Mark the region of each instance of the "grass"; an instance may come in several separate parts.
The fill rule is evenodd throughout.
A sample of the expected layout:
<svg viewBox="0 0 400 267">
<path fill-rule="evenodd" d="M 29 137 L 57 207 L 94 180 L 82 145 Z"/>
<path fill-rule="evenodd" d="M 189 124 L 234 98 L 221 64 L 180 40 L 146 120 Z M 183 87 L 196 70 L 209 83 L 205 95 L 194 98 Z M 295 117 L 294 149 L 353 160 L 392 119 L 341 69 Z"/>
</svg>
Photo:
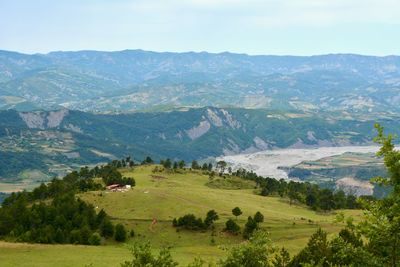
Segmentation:
<svg viewBox="0 0 400 267">
<path fill-rule="evenodd" d="M 334 223 L 335 213 L 317 213 L 303 206 L 297 205 L 290 205 L 284 198 L 256 196 L 246 183 L 245 189 L 225 189 L 227 182 L 218 182 L 216 186 L 210 187 L 206 185 L 209 181 L 208 176 L 196 171 L 183 171 L 179 173 L 152 173 L 153 166 L 141 166 L 130 170 L 122 170 L 124 175 L 135 177 L 137 186 L 127 192 L 90 192 L 79 195 L 81 198 L 91 203 L 99 210 L 103 208 L 115 221 L 123 223 L 127 228 L 135 230 L 136 236 L 128 240 L 126 244 L 117 244 L 112 242 L 98 247 L 66 245 L 54 245 L 20 244 L 0 242 L 0 258 L 1 266 L 84 266 L 93 262 L 93 266 L 119 266 L 119 263 L 129 258 L 129 252 L 126 246 L 135 242 L 150 242 L 155 250 L 165 246 L 172 247 L 172 252 L 175 259 L 184 265 L 192 261 L 194 257 L 201 257 L 207 260 L 215 261 L 224 256 L 226 252 L 222 248 L 229 247 L 242 241 L 241 237 L 228 235 L 222 231 L 226 220 L 234 217 L 230 211 L 238 205 L 244 213 L 238 218 L 238 222 L 242 227 L 248 217 L 259 211 L 264 214 L 265 220 L 261 227 L 270 232 L 271 238 L 276 246 L 284 246 L 292 253 L 298 252 L 306 243 L 309 237 L 317 228 L 321 227 L 330 233 L 337 233 L 342 226 Z M 211 231 L 202 232 L 178 231 L 171 226 L 172 219 L 189 213 L 204 217 L 209 209 L 215 209 L 220 217 L 216 224 L 215 236 L 211 237 Z M 345 215 L 350 215 L 356 218 L 362 215 L 360 211 L 344 210 Z M 154 218 L 159 222 L 153 227 L 149 227 Z M 215 239 L 215 243 L 211 243 L 211 239 Z"/>
</svg>

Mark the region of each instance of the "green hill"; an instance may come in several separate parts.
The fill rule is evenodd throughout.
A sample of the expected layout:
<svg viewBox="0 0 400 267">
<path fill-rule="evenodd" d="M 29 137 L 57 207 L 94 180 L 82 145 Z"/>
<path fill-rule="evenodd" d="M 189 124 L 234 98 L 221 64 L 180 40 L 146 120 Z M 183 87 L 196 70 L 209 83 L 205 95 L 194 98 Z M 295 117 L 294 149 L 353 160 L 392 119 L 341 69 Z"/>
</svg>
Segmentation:
<svg viewBox="0 0 400 267">
<path fill-rule="evenodd" d="M 214 260 L 225 255 L 224 247 L 229 247 L 244 240 L 239 236 L 233 236 L 223 232 L 225 222 L 230 218 L 234 219 L 231 210 L 238 205 L 244 213 L 238 218 L 238 222 L 242 228 L 248 216 L 253 216 L 258 210 L 264 215 L 265 220 L 261 227 L 269 231 L 272 239 L 277 246 L 284 246 L 291 252 L 298 252 L 306 243 L 311 234 L 320 226 L 330 233 L 338 232 L 343 225 L 334 224 L 335 213 L 318 213 L 298 204 L 289 205 L 289 201 L 283 198 L 275 197 L 264 197 L 254 194 L 252 182 L 240 180 L 236 178 L 226 178 L 224 182 L 212 182 L 213 186 L 208 186 L 210 181 L 208 175 L 203 175 L 201 171 L 179 170 L 180 173 L 168 172 L 159 172 L 153 173 L 154 165 L 121 170 L 124 176 L 136 178 L 136 187 L 126 192 L 95 191 L 79 194 L 82 199 L 94 205 L 97 210 L 104 209 L 112 218 L 114 222 L 119 222 L 125 225 L 127 229 L 135 231 L 135 237 L 129 239 L 126 244 L 150 241 L 155 249 L 165 246 L 172 247 L 172 253 L 179 262 L 185 264 L 189 262 L 195 257 L 199 256 L 207 260 Z M 3 266 L 84 266 L 91 263 L 95 266 L 119 266 L 119 263 L 129 258 L 129 252 L 125 245 L 119 245 L 111 243 L 97 247 L 89 246 L 23 244 L 0 242 L 0 261 Z M 190 212 L 202 218 L 212 208 L 219 214 L 220 219 L 216 223 L 215 236 L 212 236 L 212 231 L 196 232 L 185 230 L 176 230 L 172 225 L 173 218 L 182 216 Z M 360 216 L 361 212 L 357 210 L 344 210 L 344 214 L 356 217 Z M 152 219 L 158 220 L 156 224 L 151 228 Z M 229 189 L 233 183 L 235 188 L 242 187 L 245 189 Z"/>
</svg>

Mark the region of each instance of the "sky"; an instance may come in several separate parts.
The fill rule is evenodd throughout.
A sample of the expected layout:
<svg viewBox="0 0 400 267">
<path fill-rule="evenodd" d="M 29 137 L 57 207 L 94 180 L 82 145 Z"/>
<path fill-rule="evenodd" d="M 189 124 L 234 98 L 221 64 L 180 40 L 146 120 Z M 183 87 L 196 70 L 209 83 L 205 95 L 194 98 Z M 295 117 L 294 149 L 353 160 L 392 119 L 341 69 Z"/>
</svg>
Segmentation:
<svg viewBox="0 0 400 267">
<path fill-rule="evenodd" d="M 334 53 L 353 53 L 371 55 L 400 55 L 400 0 L 180 0 L 0 0 L 0 49 L 29 53 L 46 53 L 52 51 L 100 50 L 113 51 L 128 49 L 137 49 L 174 52 L 195 51 L 222 52 L 226 51 L 238 53 L 273 55 L 312 55 Z"/>
</svg>

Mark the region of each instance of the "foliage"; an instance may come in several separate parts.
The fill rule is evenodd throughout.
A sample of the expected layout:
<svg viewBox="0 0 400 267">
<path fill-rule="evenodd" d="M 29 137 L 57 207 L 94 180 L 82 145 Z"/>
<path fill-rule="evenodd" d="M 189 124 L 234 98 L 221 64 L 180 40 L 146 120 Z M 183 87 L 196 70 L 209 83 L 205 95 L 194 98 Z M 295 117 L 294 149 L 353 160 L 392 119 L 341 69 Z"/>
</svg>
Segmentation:
<svg viewBox="0 0 400 267">
<path fill-rule="evenodd" d="M 249 216 L 244 228 L 243 235 L 244 238 L 248 239 L 253 233 L 259 227 L 257 222 L 255 221 L 253 217 Z"/>
<path fill-rule="evenodd" d="M 126 240 L 127 236 L 127 232 L 125 228 L 122 224 L 117 224 L 115 227 L 115 235 L 114 237 L 116 241 L 120 242 L 124 242 Z"/>
<path fill-rule="evenodd" d="M 228 254 L 227 258 L 219 262 L 219 266 L 224 267 L 267 267 L 272 266 L 270 262 L 270 257 L 273 251 L 272 247 L 271 242 L 267 233 L 263 231 L 259 230 L 253 233 L 248 242 L 243 243 L 231 249 Z"/>
<path fill-rule="evenodd" d="M 385 165 L 388 171 L 388 178 L 377 177 L 373 180 L 383 186 L 391 186 L 393 189 L 389 196 L 375 202 L 366 202 L 366 210 L 365 219 L 360 225 L 360 230 L 363 236 L 367 238 L 368 242 L 367 246 L 369 251 L 383 260 L 387 265 L 394 266 L 398 266 L 400 261 L 400 251 L 399 247 L 400 241 L 400 166 L 400 151 L 395 149 L 393 142 L 394 135 L 390 135 L 385 136 L 383 127 L 378 124 L 374 126 L 378 130 L 378 134 L 374 141 L 380 144 L 381 148 L 377 154 L 383 157 Z"/>
<path fill-rule="evenodd" d="M 284 248 L 280 248 L 282 249 L 274 256 L 273 262 L 273 266 L 276 267 L 288 267 L 290 263 L 291 260 L 289 252 Z"/>
<path fill-rule="evenodd" d="M 177 219 L 175 217 L 173 220 L 173 226 L 176 227 L 180 227 L 184 228 L 188 230 L 205 230 L 211 227 L 215 221 L 219 219 L 219 218 L 218 214 L 213 210 L 211 210 L 207 212 L 206 217 L 204 221 L 200 218 L 196 218 L 196 216 L 192 214 L 187 214 Z"/>
<path fill-rule="evenodd" d="M 215 221 L 219 219 L 219 217 L 217 213 L 213 210 L 209 210 L 211 211 L 208 211 L 206 217 L 204 221 L 205 226 L 208 227 L 212 226 L 212 225 Z"/>
<path fill-rule="evenodd" d="M 133 247 L 130 248 L 133 259 L 130 261 L 125 261 L 120 267 L 173 267 L 178 266 L 178 263 L 174 261 L 168 248 L 164 248 L 160 250 L 159 254 L 157 256 L 152 254 L 152 249 L 149 243 L 141 244 L 135 243 Z"/>
<path fill-rule="evenodd" d="M 360 208 L 360 204 L 356 202 L 356 197 L 352 195 L 345 195 L 343 191 L 339 190 L 334 192 L 332 190 L 320 188 L 318 185 L 305 182 L 298 182 L 290 181 L 288 182 L 282 179 L 278 180 L 272 178 L 259 176 L 253 172 L 249 172 L 242 168 L 239 168 L 233 175 L 240 177 L 243 179 L 254 181 L 260 189 L 260 194 L 264 196 L 274 195 L 278 195 L 282 197 L 288 197 L 291 205 L 294 202 L 302 203 L 315 210 L 321 210 L 328 211 L 334 209 L 342 209 L 346 208 L 351 209 L 356 209 Z"/>
<path fill-rule="evenodd" d="M 101 178 L 102 176 L 103 181 L 106 185 L 117 184 L 124 185 L 128 185 L 135 186 L 135 182 L 134 178 L 128 177 L 123 177 L 119 171 L 118 172 L 117 167 L 109 164 L 98 169 L 98 174 Z"/>
<path fill-rule="evenodd" d="M 89 244 L 92 245 L 100 245 L 101 241 L 101 236 L 96 232 L 92 234 L 89 239 Z"/>
<path fill-rule="evenodd" d="M 264 217 L 262 213 L 258 211 L 257 211 L 255 215 L 254 216 L 254 220 L 256 223 L 260 223 L 264 221 Z"/>
<path fill-rule="evenodd" d="M 236 218 L 242 214 L 242 212 L 240 208 L 238 207 L 234 207 L 236 208 L 232 209 L 232 213 Z"/>
<path fill-rule="evenodd" d="M 375 267 L 384 266 L 380 260 L 376 256 L 369 252 L 367 248 L 359 245 L 361 240 L 356 241 L 356 245 L 339 236 L 330 241 L 327 238 L 327 233 L 319 228 L 316 233 L 311 236 L 307 245 L 299 254 L 294 257 L 289 266 L 319 266 L 323 267 L 338 266 L 358 266 Z M 351 232 L 353 230 L 346 229 Z"/>
<path fill-rule="evenodd" d="M 98 243 L 93 236 L 96 231 L 100 230 L 101 226 L 107 218 L 107 215 L 100 214 L 96 214 L 94 207 L 78 199 L 71 192 L 56 196 L 50 203 L 38 202 L 30 206 L 25 194 L 15 195 L 12 199 L 8 199 L 0 210 L 0 236 L 7 236 L 14 237 L 17 241 L 41 243 L 66 243 L 89 244 L 97 245 Z"/>
<path fill-rule="evenodd" d="M 235 235 L 237 235 L 240 231 L 240 227 L 234 220 L 230 219 L 229 218 L 225 225 L 225 231 L 229 232 Z"/>
<path fill-rule="evenodd" d="M 173 221 L 173 226 L 176 227 L 180 227 L 189 230 L 200 230 L 205 229 L 205 225 L 202 219 L 200 218 L 196 218 L 196 216 L 192 214 L 187 214 L 183 216 L 178 218 L 179 219 L 174 218 Z"/>
</svg>

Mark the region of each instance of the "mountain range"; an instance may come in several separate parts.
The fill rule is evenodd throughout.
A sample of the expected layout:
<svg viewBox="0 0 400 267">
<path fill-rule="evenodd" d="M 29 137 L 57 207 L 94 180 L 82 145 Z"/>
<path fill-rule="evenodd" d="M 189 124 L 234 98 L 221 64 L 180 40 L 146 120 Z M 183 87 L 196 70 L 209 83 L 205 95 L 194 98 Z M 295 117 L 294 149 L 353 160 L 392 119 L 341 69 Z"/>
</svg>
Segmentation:
<svg viewBox="0 0 400 267">
<path fill-rule="evenodd" d="M 370 144 L 374 135 L 373 124 L 380 121 L 391 133 L 399 133 L 400 91 L 400 56 L 377 57 L 348 54 L 337 54 L 307 57 L 291 56 L 255 56 L 227 53 L 161 53 L 138 50 L 126 50 L 115 52 L 90 51 L 58 52 L 30 55 L 0 50 L 0 177 L 8 181 L 26 176 L 24 171 L 38 171 L 47 175 L 61 175 L 81 165 L 93 164 L 131 155 L 137 161 L 148 155 L 157 160 L 162 158 L 181 159 L 188 161 L 239 153 L 249 153 L 267 149 Z"/>
<path fill-rule="evenodd" d="M 308 111 L 345 111 L 361 113 L 370 112 L 398 113 L 400 104 L 400 56 L 379 57 L 348 54 L 336 54 L 306 57 L 292 56 L 252 56 L 244 54 L 220 53 L 161 53 L 138 50 L 127 50 L 115 52 L 87 51 L 69 52 L 57 52 L 30 55 L 0 50 L 0 109 L 14 108 L 23 111 L 42 109 L 49 110 L 63 107 L 76 110 L 105 113 L 114 113 L 140 111 L 161 111 L 183 106 L 196 107 L 214 106 L 221 107 L 259 108 Z"/>
</svg>

